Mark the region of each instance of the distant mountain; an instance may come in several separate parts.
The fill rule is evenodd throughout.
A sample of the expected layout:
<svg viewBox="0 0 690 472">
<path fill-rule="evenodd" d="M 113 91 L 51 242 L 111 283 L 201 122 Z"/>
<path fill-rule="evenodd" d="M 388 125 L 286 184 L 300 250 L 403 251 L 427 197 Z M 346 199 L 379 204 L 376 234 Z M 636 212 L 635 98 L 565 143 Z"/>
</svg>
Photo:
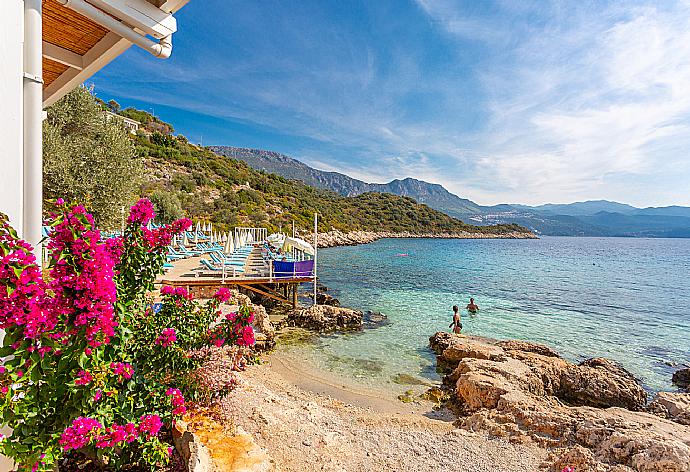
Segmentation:
<svg viewBox="0 0 690 472">
<path fill-rule="evenodd" d="M 211 146 L 211 150 L 217 154 L 246 162 L 252 168 L 280 175 L 286 178 L 301 181 L 311 186 L 334 191 L 344 196 L 355 196 L 369 192 L 386 193 L 409 197 L 434 209 L 475 225 L 487 225 L 515 223 L 528 228 L 541 235 L 576 236 L 676 237 L 690 237 L 690 208 L 680 206 L 637 208 L 630 205 L 604 200 L 585 201 L 568 204 L 548 204 L 536 206 L 513 204 L 503 204 L 491 206 L 481 206 L 472 201 L 453 194 L 440 185 L 411 178 L 397 179 L 385 184 L 368 183 L 337 172 L 328 172 L 315 169 L 291 157 L 271 151 L 225 146 Z"/>
<path fill-rule="evenodd" d="M 577 202 L 569 204 L 547 204 L 531 207 L 527 207 L 534 210 L 553 214 L 575 216 L 590 216 L 601 212 L 605 212 L 627 214 L 639 209 L 629 205 L 605 200 L 590 200 L 592 201 Z"/>
<path fill-rule="evenodd" d="M 383 184 L 367 183 L 340 173 L 317 170 L 297 160 L 276 152 L 256 149 L 241 148 L 226 146 L 212 146 L 208 148 L 217 154 L 246 162 L 255 169 L 277 174 L 289 179 L 299 180 L 313 187 L 331 190 L 345 196 L 356 196 L 367 192 L 388 193 L 401 196 L 406 196 L 452 216 L 470 213 L 481 212 L 480 206 L 469 200 L 461 198 L 449 192 L 443 186 L 411 178 L 396 180 Z"/>
</svg>

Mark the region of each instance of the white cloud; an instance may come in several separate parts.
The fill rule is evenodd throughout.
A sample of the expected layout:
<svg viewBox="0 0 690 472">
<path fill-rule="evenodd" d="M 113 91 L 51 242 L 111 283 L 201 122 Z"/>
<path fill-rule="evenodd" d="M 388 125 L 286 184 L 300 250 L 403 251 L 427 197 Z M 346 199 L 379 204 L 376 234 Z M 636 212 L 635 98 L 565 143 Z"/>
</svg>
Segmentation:
<svg viewBox="0 0 690 472">
<path fill-rule="evenodd" d="M 477 160 L 476 170 L 487 178 L 494 188 L 506 187 L 513 200 L 523 202 L 563 201 L 599 197 L 614 198 L 641 204 L 668 198 L 658 183 L 671 176 L 658 173 L 669 162 L 686 158 L 690 113 L 690 33 L 685 20 L 690 12 L 684 4 L 673 11 L 661 11 L 655 8 L 629 9 L 625 18 L 609 23 L 619 12 L 590 12 L 593 20 L 577 24 L 575 30 L 552 27 L 556 33 L 527 42 L 520 48 L 513 67 L 500 73 L 511 73 L 511 77 L 487 74 L 486 85 L 511 87 L 510 94 L 499 90 L 492 105 L 492 123 L 482 144 L 485 156 Z M 632 176 L 648 176 L 656 195 L 619 184 Z M 505 197 L 505 192 L 490 194 L 485 187 L 482 192 L 494 203 Z M 547 52 L 542 56 L 537 52 L 547 44 L 555 54 Z M 571 43 L 571 35 L 581 38 L 578 43 Z"/>
</svg>

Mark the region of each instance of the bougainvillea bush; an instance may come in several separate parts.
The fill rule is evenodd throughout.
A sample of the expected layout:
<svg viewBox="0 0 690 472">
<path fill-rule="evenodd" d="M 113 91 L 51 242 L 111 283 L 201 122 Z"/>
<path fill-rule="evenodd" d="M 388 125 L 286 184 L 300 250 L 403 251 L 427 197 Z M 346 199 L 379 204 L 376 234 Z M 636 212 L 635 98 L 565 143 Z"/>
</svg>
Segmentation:
<svg viewBox="0 0 690 472">
<path fill-rule="evenodd" d="M 205 305 L 192 299 L 184 290 L 164 287 L 162 308 L 154 311 L 148 297 L 164 264 L 166 248 L 174 235 L 191 226 L 186 218 L 153 230 L 145 228 L 154 215 L 151 203 L 144 199 L 132 207 L 124 236 L 103 240 L 91 217 L 82 206 L 67 206 L 59 199 L 47 222 L 51 229 L 47 242 L 48 266 L 42 274 L 31 249 L 5 221 L 0 222 L 0 327 L 6 331 L 0 354 L 4 360 L 0 368 L 0 415 L 2 423 L 13 427 L 13 433 L 0 441 L 0 452 L 12 458 L 25 470 L 52 470 L 56 462 L 65 456 L 88 457 L 100 466 L 117 469 L 126 464 L 158 469 L 169 460 L 169 447 L 159 437 L 185 409 L 185 397 L 193 399 L 200 395 L 193 375 L 204 359 L 192 354 L 209 345 L 226 343 L 253 344 L 252 314 L 246 307 L 222 317 L 220 305 L 230 300 L 230 293 L 223 289 Z"/>
</svg>

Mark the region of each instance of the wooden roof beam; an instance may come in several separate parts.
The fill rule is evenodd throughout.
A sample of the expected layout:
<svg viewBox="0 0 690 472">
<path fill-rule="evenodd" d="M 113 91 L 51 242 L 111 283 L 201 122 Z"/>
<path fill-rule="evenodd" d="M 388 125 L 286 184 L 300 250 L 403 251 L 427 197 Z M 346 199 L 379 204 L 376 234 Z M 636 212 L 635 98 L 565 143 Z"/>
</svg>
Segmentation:
<svg viewBox="0 0 690 472">
<path fill-rule="evenodd" d="M 43 57 L 47 58 L 74 69 L 83 70 L 84 66 L 84 61 L 82 56 L 59 46 L 43 41 L 42 46 L 43 52 L 42 50 Z"/>
<path fill-rule="evenodd" d="M 132 43 L 111 32 L 109 33 L 90 50 L 83 57 L 83 70 L 79 70 L 70 68 L 52 83 L 43 89 L 44 103 L 44 107 L 49 106 L 56 102 L 57 100 L 82 83 L 118 56 L 132 45 Z"/>
</svg>

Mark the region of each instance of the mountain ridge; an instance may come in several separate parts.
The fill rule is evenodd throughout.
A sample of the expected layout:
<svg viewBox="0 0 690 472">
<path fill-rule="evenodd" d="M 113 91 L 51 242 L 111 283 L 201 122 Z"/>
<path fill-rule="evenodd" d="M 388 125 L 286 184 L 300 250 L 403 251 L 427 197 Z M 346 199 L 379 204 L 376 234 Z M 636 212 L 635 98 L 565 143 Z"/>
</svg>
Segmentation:
<svg viewBox="0 0 690 472">
<path fill-rule="evenodd" d="M 348 197 L 357 196 L 368 192 L 387 193 L 414 198 L 418 202 L 424 204 L 434 203 L 431 208 L 442 211 L 452 216 L 480 211 L 480 206 L 468 199 L 461 198 L 451 193 L 441 185 L 427 182 L 410 177 L 402 179 L 395 179 L 387 183 L 368 183 L 339 172 L 318 170 L 298 160 L 277 152 L 257 149 L 228 146 L 209 146 L 209 149 L 219 155 L 243 161 L 255 169 L 275 173 L 289 179 L 299 180 L 313 187 L 330 190 Z"/>
<path fill-rule="evenodd" d="M 627 204 L 606 200 L 591 200 L 562 204 L 549 203 L 535 206 L 516 204 L 504 204 L 484 206 L 451 193 L 441 185 L 412 178 L 395 179 L 387 183 L 368 183 L 338 172 L 318 170 L 296 159 L 274 151 L 228 146 L 209 146 L 210 150 L 219 155 L 246 162 L 252 168 L 278 174 L 288 179 L 297 180 L 314 187 L 333 191 L 344 196 L 355 196 L 370 192 L 385 193 L 408 197 L 450 216 L 478 225 L 517 223 L 543 235 L 583 236 L 679 237 L 690 237 L 690 207 L 677 206 L 639 208 Z"/>
</svg>

